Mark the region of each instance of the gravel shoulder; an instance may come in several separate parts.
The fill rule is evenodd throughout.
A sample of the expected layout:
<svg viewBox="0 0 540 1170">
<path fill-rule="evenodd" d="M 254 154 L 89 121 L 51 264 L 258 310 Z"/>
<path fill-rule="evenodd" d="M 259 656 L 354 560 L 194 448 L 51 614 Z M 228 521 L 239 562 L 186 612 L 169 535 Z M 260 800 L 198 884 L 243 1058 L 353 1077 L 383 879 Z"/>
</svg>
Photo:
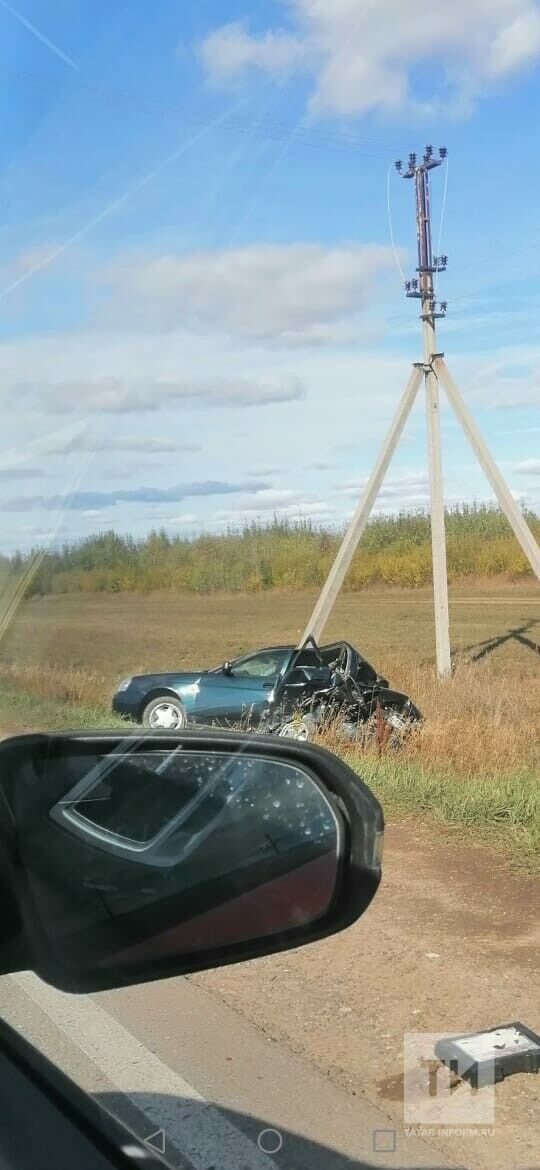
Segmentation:
<svg viewBox="0 0 540 1170">
<path fill-rule="evenodd" d="M 540 1032 L 540 885 L 535 879 L 515 877 L 492 850 L 462 845 L 456 835 L 448 837 L 438 830 L 411 821 L 388 826 L 383 884 L 367 915 L 342 935 L 284 955 L 191 977 L 251 1021 L 264 1033 L 310 1060 L 321 1072 L 353 1093 L 371 1099 L 403 1122 L 402 1046 L 404 1032 L 414 1031 L 450 1034 L 485 1029 L 518 1020 Z M 540 1076 L 518 1074 L 497 1085 L 494 1135 L 431 1137 L 433 1144 L 456 1163 L 480 1170 L 531 1170 L 539 1165 L 540 1125 L 538 1104 Z"/>
</svg>

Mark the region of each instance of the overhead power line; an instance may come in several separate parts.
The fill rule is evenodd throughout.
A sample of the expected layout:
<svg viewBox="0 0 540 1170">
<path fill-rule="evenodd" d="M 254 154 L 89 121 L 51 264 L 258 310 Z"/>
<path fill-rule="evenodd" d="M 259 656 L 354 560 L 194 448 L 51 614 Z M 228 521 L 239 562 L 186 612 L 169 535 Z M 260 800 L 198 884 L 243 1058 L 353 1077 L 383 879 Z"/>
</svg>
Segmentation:
<svg viewBox="0 0 540 1170">
<path fill-rule="evenodd" d="M 395 242 L 392 219 L 391 206 L 390 185 L 392 173 L 394 172 L 394 167 L 392 163 L 388 169 L 387 182 L 387 206 L 389 233 L 394 256 L 399 274 L 403 286 L 405 283 L 405 274 L 401 264 L 398 251 Z"/>
<path fill-rule="evenodd" d="M 394 149 L 387 139 L 366 135 L 359 135 L 346 131 L 338 133 L 318 128 L 305 128 L 297 132 L 289 123 L 271 119 L 228 118 L 227 129 L 239 133 L 252 133 L 255 126 L 259 135 L 280 141 L 289 140 L 292 133 L 299 144 L 315 148 L 354 154 L 362 153 L 386 158 Z M 84 80 L 77 74 L 76 78 L 69 78 L 69 96 L 89 97 L 112 104 L 144 109 L 168 116 L 181 117 L 186 123 L 206 124 L 210 119 L 202 115 L 192 113 L 185 106 L 161 99 L 152 95 L 136 93 L 100 84 L 93 84 Z M 26 81 L 29 85 L 51 89 L 61 96 L 65 91 L 65 82 L 61 87 L 55 77 L 24 70 L 0 69 L 0 74 Z"/>
</svg>

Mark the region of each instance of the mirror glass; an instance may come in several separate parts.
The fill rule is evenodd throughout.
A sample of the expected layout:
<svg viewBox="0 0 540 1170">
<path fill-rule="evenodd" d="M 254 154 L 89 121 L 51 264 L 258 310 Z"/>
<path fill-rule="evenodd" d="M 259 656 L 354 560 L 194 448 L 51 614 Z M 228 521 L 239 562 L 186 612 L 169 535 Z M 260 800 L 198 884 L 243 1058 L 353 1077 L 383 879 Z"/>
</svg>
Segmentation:
<svg viewBox="0 0 540 1170">
<path fill-rule="evenodd" d="M 58 961 L 74 970 L 97 967 L 122 968 L 278 934 L 317 920 L 328 911 L 336 888 L 341 842 L 340 819 L 315 777 L 303 766 L 257 754 L 199 751 L 183 746 L 155 747 L 130 739 L 108 751 L 90 741 L 69 744 L 42 759 L 37 753 L 12 785 L 11 808 L 16 827 L 18 855 L 25 870 L 30 907 Z"/>
</svg>

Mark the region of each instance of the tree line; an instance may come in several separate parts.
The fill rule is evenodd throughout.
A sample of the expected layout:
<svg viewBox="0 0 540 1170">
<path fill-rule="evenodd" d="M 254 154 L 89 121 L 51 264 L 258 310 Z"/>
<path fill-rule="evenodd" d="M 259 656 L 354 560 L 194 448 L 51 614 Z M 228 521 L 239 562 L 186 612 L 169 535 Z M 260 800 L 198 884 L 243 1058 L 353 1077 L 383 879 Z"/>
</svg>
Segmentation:
<svg viewBox="0 0 540 1170">
<path fill-rule="evenodd" d="M 166 590 L 201 593 L 315 589 L 322 585 L 334 558 L 344 531 L 319 528 L 308 520 L 293 522 L 275 518 L 267 523 L 256 522 L 220 534 L 206 533 L 190 538 L 154 530 L 142 539 L 106 531 L 56 549 L 1 558 L 1 576 L 23 575 L 33 564 L 37 566 L 26 587 L 27 596 L 77 592 L 144 592 Z M 376 517 L 368 525 L 351 566 L 345 587 L 350 592 L 376 585 L 419 587 L 431 581 L 430 519 L 425 512 L 407 513 Z M 531 570 L 503 515 L 495 506 L 460 506 L 446 511 L 449 580 L 503 574 L 512 579 L 526 578 Z M 526 517 L 536 537 L 540 541 L 540 518 L 529 511 Z"/>
</svg>

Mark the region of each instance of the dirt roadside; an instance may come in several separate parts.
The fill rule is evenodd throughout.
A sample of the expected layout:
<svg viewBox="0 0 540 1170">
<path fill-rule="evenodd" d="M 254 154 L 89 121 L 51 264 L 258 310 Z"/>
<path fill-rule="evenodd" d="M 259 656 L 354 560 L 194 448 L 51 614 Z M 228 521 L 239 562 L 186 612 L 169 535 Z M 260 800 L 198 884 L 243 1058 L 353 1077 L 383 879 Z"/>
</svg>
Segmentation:
<svg viewBox="0 0 540 1170">
<path fill-rule="evenodd" d="M 461 844 L 457 838 L 413 822 L 388 825 L 383 884 L 365 918 L 340 936 L 288 954 L 190 977 L 253 1022 L 268 1035 L 313 1062 L 325 1075 L 356 1093 L 379 1103 L 402 1124 L 403 1118 L 402 1048 L 404 1031 L 455 1033 L 474 1031 L 518 1020 L 540 1032 L 540 882 L 513 876 L 493 851 Z M 496 1086 L 496 1112 L 493 1136 L 439 1136 L 428 1139 L 456 1163 L 479 1170 L 532 1170 L 540 1165 L 540 1076 L 519 1074 Z"/>
</svg>

